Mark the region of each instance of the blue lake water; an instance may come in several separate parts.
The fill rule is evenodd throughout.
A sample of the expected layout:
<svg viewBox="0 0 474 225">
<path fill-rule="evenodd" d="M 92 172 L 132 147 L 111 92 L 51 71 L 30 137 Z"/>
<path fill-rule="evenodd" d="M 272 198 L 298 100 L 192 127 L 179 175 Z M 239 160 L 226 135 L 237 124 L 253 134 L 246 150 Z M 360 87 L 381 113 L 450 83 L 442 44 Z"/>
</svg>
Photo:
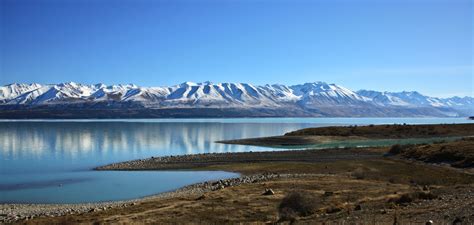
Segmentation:
<svg viewBox="0 0 474 225">
<path fill-rule="evenodd" d="M 91 171 L 94 167 L 110 163 L 154 156 L 176 155 L 217 152 L 267 151 L 277 149 L 248 146 L 219 144 L 214 142 L 220 140 L 280 135 L 286 132 L 308 127 L 357 124 L 391 124 L 396 123 L 419 124 L 450 123 L 463 123 L 474 122 L 461 118 L 257 118 L 253 119 L 155 119 L 133 120 L 54 120 L 0 121 L 0 203 L 68 203 L 95 202 L 131 199 L 173 190 L 192 183 L 239 176 L 238 174 L 215 171 L 148 171 L 144 172 L 112 171 Z"/>
</svg>

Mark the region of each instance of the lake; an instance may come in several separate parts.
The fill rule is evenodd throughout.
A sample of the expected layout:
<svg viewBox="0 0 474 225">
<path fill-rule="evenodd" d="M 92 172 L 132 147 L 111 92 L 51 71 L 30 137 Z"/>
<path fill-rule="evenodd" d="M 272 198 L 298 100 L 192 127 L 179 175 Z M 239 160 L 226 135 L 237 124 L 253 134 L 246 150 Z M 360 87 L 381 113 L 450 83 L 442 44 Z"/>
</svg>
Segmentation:
<svg viewBox="0 0 474 225">
<path fill-rule="evenodd" d="M 280 150 L 271 148 L 235 145 L 213 143 L 220 140 L 278 135 L 301 128 L 336 125 L 390 124 L 396 123 L 419 124 L 452 123 L 465 123 L 474 122 L 463 118 L 257 118 L 247 119 L 147 119 L 125 120 L 34 120 L 20 121 L 4 120 L 0 121 L 0 203 L 78 203 L 133 199 L 173 190 L 193 183 L 239 176 L 238 174 L 218 171 L 149 171 L 142 172 L 118 171 L 91 171 L 93 167 L 121 161 L 159 156 L 219 152 L 234 152 Z M 363 143 L 364 147 L 371 143 Z"/>
</svg>

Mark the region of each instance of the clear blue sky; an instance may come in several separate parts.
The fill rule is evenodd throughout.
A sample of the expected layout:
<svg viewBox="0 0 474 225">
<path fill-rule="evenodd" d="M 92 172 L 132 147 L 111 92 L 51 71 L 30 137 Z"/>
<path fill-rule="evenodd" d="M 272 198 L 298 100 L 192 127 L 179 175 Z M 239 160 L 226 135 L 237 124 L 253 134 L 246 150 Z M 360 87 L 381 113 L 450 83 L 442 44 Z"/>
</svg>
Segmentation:
<svg viewBox="0 0 474 225">
<path fill-rule="evenodd" d="M 147 0 L 1 0 L 0 42 L 0 84 L 20 82 L 56 83 L 70 81 L 86 83 L 133 83 L 145 86 L 158 86 L 176 84 L 186 81 L 243 82 L 258 84 L 274 83 L 293 84 L 316 81 L 336 83 L 354 90 L 367 89 L 395 91 L 414 90 L 433 96 L 473 95 L 473 3 L 469 0 L 345 0 L 283 1 L 217 0 L 213 1 Z"/>
</svg>

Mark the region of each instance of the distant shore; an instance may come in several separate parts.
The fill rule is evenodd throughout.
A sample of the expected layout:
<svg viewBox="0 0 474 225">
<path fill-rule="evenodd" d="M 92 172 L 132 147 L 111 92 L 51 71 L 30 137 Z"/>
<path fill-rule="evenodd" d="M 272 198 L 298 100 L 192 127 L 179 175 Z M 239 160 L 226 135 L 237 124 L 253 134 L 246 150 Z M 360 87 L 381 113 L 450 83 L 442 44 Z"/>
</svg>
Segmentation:
<svg viewBox="0 0 474 225">
<path fill-rule="evenodd" d="M 336 126 L 312 128 L 308 128 L 290 132 L 281 136 L 242 139 L 217 141 L 218 143 L 262 146 L 281 147 L 296 145 L 312 145 L 344 140 L 349 141 L 365 140 L 386 139 L 426 138 L 447 137 L 455 137 L 470 136 L 474 135 L 474 124 L 441 124 L 419 125 L 398 124 L 392 125 L 345 126 Z"/>
</svg>

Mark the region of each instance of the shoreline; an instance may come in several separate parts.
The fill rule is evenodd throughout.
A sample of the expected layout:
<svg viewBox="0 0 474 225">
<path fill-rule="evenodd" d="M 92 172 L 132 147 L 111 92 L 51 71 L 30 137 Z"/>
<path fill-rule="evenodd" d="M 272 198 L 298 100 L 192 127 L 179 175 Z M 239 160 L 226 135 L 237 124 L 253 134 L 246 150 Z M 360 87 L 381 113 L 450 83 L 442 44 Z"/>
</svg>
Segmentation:
<svg viewBox="0 0 474 225">
<path fill-rule="evenodd" d="M 199 170 L 208 166 L 220 165 L 234 163 L 250 163 L 273 162 L 325 162 L 343 160 L 372 159 L 381 157 L 387 151 L 388 147 L 362 147 L 358 148 L 340 148 L 318 149 L 285 150 L 277 151 L 238 152 L 234 153 L 230 152 L 226 153 L 207 153 L 175 156 L 153 157 L 110 164 L 94 168 L 94 170 L 118 170 L 122 171 L 145 170 Z M 238 171 L 225 171 L 228 172 L 240 172 Z"/>
<path fill-rule="evenodd" d="M 320 196 L 317 201 L 330 201 L 325 204 L 319 204 L 324 207 L 318 210 L 314 216 L 298 218 L 302 221 L 359 221 L 367 216 L 382 221 L 382 224 L 391 224 L 394 215 L 403 211 L 403 217 L 407 223 L 412 214 L 419 219 L 432 214 L 426 207 L 438 207 L 441 211 L 446 204 L 456 207 L 447 211 L 442 215 L 430 217 L 438 221 L 450 222 L 460 215 L 464 215 L 462 209 L 473 206 L 474 196 L 472 191 L 474 176 L 465 173 L 461 174 L 459 170 L 444 164 L 428 164 L 423 162 L 383 156 L 383 152 L 389 148 L 374 149 L 374 156 L 366 159 L 360 158 L 327 158 L 319 163 L 298 161 L 242 162 L 236 161 L 225 164 L 216 164 L 210 163 L 187 169 L 198 170 L 221 170 L 241 173 L 242 177 L 197 183 L 169 192 L 138 199 L 133 203 L 122 206 L 56 215 L 50 217 L 36 216 L 30 222 L 30 218 L 18 218 L 10 222 L 24 224 L 59 224 L 69 221 L 91 224 L 97 222 L 111 223 L 136 221 L 162 223 L 178 223 L 183 220 L 182 215 L 191 221 L 199 224 L 205 221 L 224 222 L 228 217 L 219 216 L 239 210 L 255 210 L 247 204 L 264 204 L 256 207 L 269 207 L 270 212 L 263 210 L 264 221 L 275 222 L 278 218 L 274 213 L 274 201 L 282 198 L 295 187 L 304 192 L 311 191 L 315 195 Z M 433 200 L 403 204 L 400 209 L 393 208 L 385 202 L 410 193 L 417 193 L 424 188 L 429 184 L 429 189 L 438 197 Z M 252 214 L 242 217 L 237 216 L 230 221 L 237 222 L 243 220 L 245 224 L 263 220 L 255 219 Z M 194 155 L 193 158 L 213 158 L 224 155 L 228 156 L 241 153 L 220 153 Z M 182 162 L 190 159 L 186 156 L 181 157 L 165 157 L 170 161 Z M 212 214 L 214 207 L 220 207 L 227 213 Z M 266 196 L 262 193 L 269 188 L 275 191 L 274 195 Z M 240 206 L 239 202 L 249 198 L 252 200 Z M 337 153 L 339 149 L 330 149 L 328 153 Z M 156 216 L 149 217 L 152 212 L 161 212 Z M 360 204 L 363 210 L 354 211 Z M 421 182 L 413 185 L 412 179 Z M 474 218 L 468 217 L 466 221 L 473 221 Z M 440 176 L 447 180 L 439 181 Z M 422 212 L 413 213 L 415 209 Z M 201 212 L 196 215 L 194 210 Z M 175 217 L 176 212 L 181 216 Z M 150 157 L 149 161 L 155 161 Z M 359 169 L 367 167 L 363 171 Z"/>
<path fill-rule="evenodd" d="M 240 177 L 227 179 L 213 180 L 192 184 L 170 191 L 134 199 L 91 203 L 54 204 L 16 203 L 11 203 L 0 204 L 0 223 L 8 223 L 20 221 L 26 221 L 38 217 L 57 217 L 74 214 L 78 214 L 103 211 L 115 208 L 122 208 L 136 205 L 148 201 L 200 194 L 248 183 L 260 182 L 273 178 L 288 176 L 303 176 L 306 174 L 288 174 L 276 173 L 246 174 L 231 170 L 223 170 L 221 171 L 239 173 Z M 221 153 L 211 153 L 176 156 L 154 157 L 110 164 L 93 168 L 93 170 L 101 171 L 120 170 L 124 171 L 141 170 L 161 170 L 165 171 L 176 170 L 203 170 L 199 168 L 201 167 L 220 164 L 214 160 L 209 161 L 209 159 L 223 158 L 230 159 L 237 155 L 241 156 L 242 160 L 238 160 L 233 162 L 254 162 L 257 160 L 245 160 L 249 157 L 260 155 L 258 158 L 265 157 L 276 154 L 285 157 L 290 154 L 300 155 L 300 157 L 286 161 L 290 162 L 302 160 L 311 155 L 318 155 L 322 157 L 310 162 L 318 161 L 323 162 L 341 160 L 350 160 L 354 157 L 361 159 L 371 159 L 381 157 L 384 150 L 371 148 L 343 149 L 337 148 L 333 149 L 309 150 L 293 150 L 279 151 L 257 152 Z M 142 163 L 157 161 L 163 163 L 161 168 L 144 168 Z M 124 165 L 129 166 L 133 165 L 138 166 L 135 168 L 123 168 Z M 276 160 L 267 160 L 267 162 L 283 162 L 277 158 Z M 307 174 L 313 177 L 314 174 Z"/>
<path fill-rule="evenodd" d="M 206 181 L 189 185 L 173 190 L 133 199 L 92 203 L 83 203 L 59 204 L 53 203 L 49 204 L 35 203 L 8 203 L 0 204 L 0 223 L 10 223 L 20 221 L 26 221 L 38 217 L 57 217 L 66 215 L 87 213 L 92 212 L 97 212 L 117 208 L 122 208 L 136 205 L 145 202 L 160 199 L 164 199 L 199 194 L 204 194 L 213 191 L 248 183 L 253 183 L 263 181 L 277 177 L 292 176 L 296 176 L 293 174 L 262 174 L 258 175 L 240 176 L 236 178 L 232 178 Z"/>
<path fill-rule="evenodd" d="M 390 147 L 366 147 L 364 148 L 345 148 L 296 150 L 228 153 L 211 153 L 175 156 L 154 157 L 110 164 L 92 169 L 99 171 L 109 171 L 118 170 L 122 171 L 153 170 L 157 171 L 184 170 L 222 171 L 240 173 L 240 177 L 207 181 L 188 185 L 171 191 L 159 193 L 134 199 L 91 203 L 56 204 L 14 203 L 0 204 L 0 222 L 9 223 L 28 220 L 39 217 L 58 217 L 69 215 L 104 211 L 109 209 L 124 208 L 150 201 L 195 195 L 202 195 L 209 192 L 240 185 L 265 181 L 277 178 L 288 177 L 318 176 L 318 174 L 288 173 L 290 174 L 265 172 L 260 174 L 248 173 L 244 171 L 229 169 L 214 169 L 213 166 L 247 163 L 253 164 L 266 163 L 288 163 L 292 162 L 309 163 L 344 161 L 373 160 L 385 159 L 384 155 Z M 429 164 L 415 160 L 394 158 L 392 160 L 404 162 L 411 161 L 410 163 L 422 166 L 429 166 L 458 171 L 462 170 L 441 164 Z M 267 160 L 258 160 L 263 158 Z M 472 175 L 472 172 L 467 172 Z"/>
<path fill-rule="evenodd" d="M 80 215 L 86 213 L 99 212 L 113 209 L 130 207 L 138 205 L 142 203 L 157 200 L 176 198 L 194 195 L 203 195 L 207 193 L 220 190 L 225 188 L 234 187 L 241 185 L 267 181 L 272 179 L 285 178 L 318 177 L 320 175 L 314 174 L 289 174 L 265 173 L 263 174 L 245 175 L 240 177 L 207 181 L 188 185 L 171 191 L 160 193 L 134 199 L 93 203 L 85 203 L 57 204 L 53 203 L 49 204 L 35 203 L 11 203 L 0 204 L 0 223 L 13 223 L 23 221 L 27 221 L 35 218 L 42 217 L 51 218 L 69 215 Z"/>
<path fill-rule="evenodd" d="M 467 221 L 474 221 L 474 215 L 466 215 L 462 209 L 474 206 L 473 143 L 473 137 L 454 141 L 391 147 L 374 147 L 315 149 L 227 153 L 212 153 L 176 156 L 154 157 L 110 164 L 94 168 L 94 170 L 119 170 L 123 171 L 144 170 L 184 170 L 223 171 L 240 173 L 241 177 L 201 182 L 185 186 L 175 190 L 132 200 L 97 203 L 69 204 L 0 204 L 0 222 L 13 223 L 49 224 L 55 221 L 82 221 L 86 223 L 97 221 L 112 222 L 127 221 L 132 222 L 134 217 L 141 217 L 143 221 L 162 223 L 182 221 L 208 221 L 219 222 L 228 221 L 228 217 L 219 217 L 237 211 L 241 213 L 232 217 L 232 221 L 255 221 L 254 214 L 241 214 L 250 209 L 253 213 L 255 208 L 265 208 L 256 221 L 276 222 L 279 218 L 275 200 L 284 198 L 284 193 L 291 193 L 296 186 L 304 192 L 311 192 L 321 203 L 312 216 L 301 217 L 302 221 L 326 221 L 331 218 L 335 221 L 353 221 L 347 218 L 355 217 L 355 221 L 368 215 L 389 222 L 402 211 L 405 218 L 417 217 L 423 219 L 428 215 L 441 221 L 449 222 L 460 215 L 466 216 Z M 404 203 L 393 205 L 393 201 L 398 201 L 408 194 L 431 194 L 433 190 L 433 199 L 417 199 Z M 455 134 L 460 133 L 459 129 L 450 129 L 451 125 L 438 125 L 442 132 L 449 131 Z M 215 204 L 219 207 L 222 200 L 228 201 L 220 214 L 214 214 Z M 271 197 L 264 197 L 263 190 L 267 191 L 270 187 L 277 193 Z M 444 211 L 444 215 L 435 215 L 431 213 L 433 208 Z M 194 209 L 202 213 L 197 217 L 190 217 Z M 157 212 L 152 217 L 144 215 L 140 212 Z M 455 161 L 443 157 L 447 155 L 456 156 Z M 468 129 L 461 132 L 472 134 L 473 130 Z M 353 129 L 353 127 L 344 127 L 341 129 Z M 241 205 L 236 203 L 248 201 Z M 169 210 L 168 205 L 175 206 Z M 340 128 L 336 128 L 336 132 L 340 132 Z M 210 213 L 216 217 L 209 217 Z M 362 204 L 364 210 L 360 210 Z M 169 216 L 175 214 L 180 216 Z"/>
<path fill-rule="evenodd" d="M 348 126 L 332 126 L 311 128 L 307 128 L 289 132 L 283 135 L 266 137 L 250 138 L 226 140 L 215 141 L 216 143 L 246 145 L 268 147 L 287 147 L 301 145 L 313 145 L 326 144 L 341 141 L 372 141 L 395 140 L 418 139 L 432 139 L 437 138 L 441 139 L 460 138 L 474 135 L 474 124 L 469 123 L 463 124 L 422 124 L 418 125 L 400 124 L 388 125 L 390 124 L 359 126 L 354 125 Z"/>
</svg>

